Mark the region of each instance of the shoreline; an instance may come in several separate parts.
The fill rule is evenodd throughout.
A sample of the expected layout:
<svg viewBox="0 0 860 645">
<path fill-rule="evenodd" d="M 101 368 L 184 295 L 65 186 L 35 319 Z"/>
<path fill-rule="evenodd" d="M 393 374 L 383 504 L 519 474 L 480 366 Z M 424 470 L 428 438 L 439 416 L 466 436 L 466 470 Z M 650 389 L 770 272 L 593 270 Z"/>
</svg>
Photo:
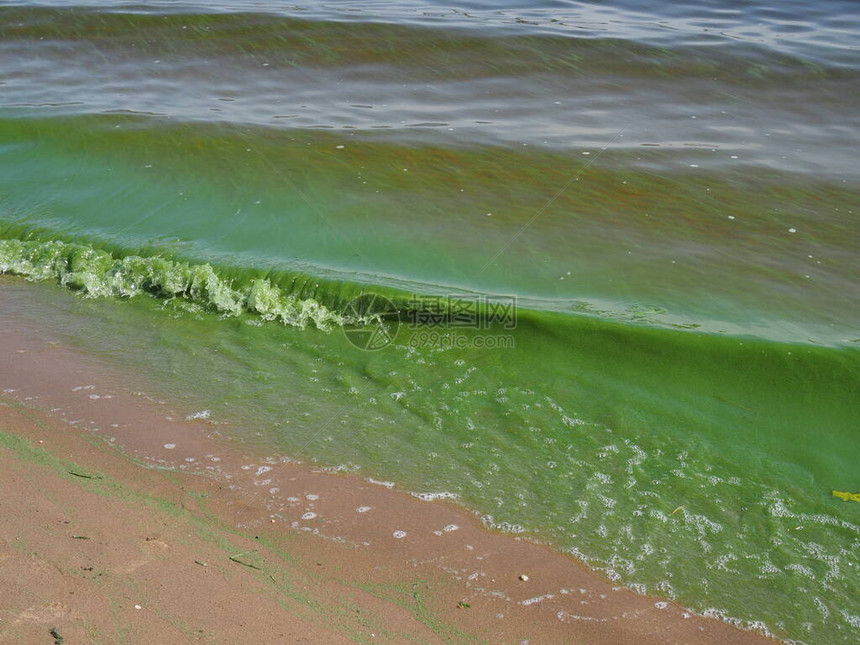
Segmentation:
<svg viewBox="0 0 860 645">
<path fill-rule="evenodd" d="M 21 531 L 52 555 L 51 585 L 38 584 L 28 592 L 40 601 L 0 612 L 0 643 L 20 630 L 57 628 L 61 634 L 80 632 L 82 621 L 110 625 L 112 612 L 88 614 L 88 606 L 59 596 L 61 587 L 80 582 L 80 561 L 83 548 L 124 586 L 152 590 L 123 610 L 154 619 L 141 621 L 139 635 L 152 635 L 165 624 L 193 625 L 185 636 L 220 642 L 238 637 L 248 642 L 265 642 L 285 623 L 300 642 L 396 642 L 407 637 L 422 642 L 642 643 L 774 643 L 760 634 L 693 614 L 673 602 L 614 587 L 574 558 L 528 540 L 486 530 L 475 515 L 455 504 L 423 501 L 403 491 L 374 484 L 353 473 L 332 473 L 228 440 L 221 427 L 193 414 L 176 414 L 167 403 L 141 395 L 121 373 L 43 333 L 4 308 L 0 342 L 0 431 L 4 432 L 0 458 L 16 474 L 3 493 L 2 504 L 14 510 L 6 535 Z M 84 511 L 101 540 L 76 540 L 65 531 L 46 531 L 30 508 L 46 514 L 48 493 L 70 505 L 63 514 L 76 518 Z M 223 603 L 255 608 L 243 631 L 224 618 L 194 604 L 193 598 L 211 593 Z M 0 542 L 0 581 L 23 585 L 19 568 L 36 556 Z M 107 561 L 118 541 L 127 561 L 142 563 L 126 573 Z M 224 585 L 213 591 L 199 574 L 217 571 Z M 162 552 L 135 560 L 131 555 L 157 541 Z M 197 558 L 193 554 L 218 542 L 231 545 Z M 157 606 L 174 621 L 136 608 Z M 103 507 L 90 500 L 91 495 L 108 495 Z M 163 524 L 154 537 L 140 527 Z M 121 526 L 112 521 L 124 514 L 135 519 Z M 172 523 L 195 527 L 186 537 Z M 95 472 L 103 479 L 80 477 Z"/>
</svg>

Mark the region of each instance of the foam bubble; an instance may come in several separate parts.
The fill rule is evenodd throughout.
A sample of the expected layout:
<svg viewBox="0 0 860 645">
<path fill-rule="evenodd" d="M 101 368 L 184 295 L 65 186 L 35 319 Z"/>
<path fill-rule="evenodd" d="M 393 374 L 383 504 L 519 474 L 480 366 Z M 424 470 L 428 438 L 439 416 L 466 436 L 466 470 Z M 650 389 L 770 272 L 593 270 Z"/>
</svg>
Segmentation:
<svg viewBox="0 0 860 645">
<path fill-rule="evenodd" d="M 555 598 L 554 594 L 544 594 L 544 595 L 531 598 L 521 601 L 520 604 L 524 606 L 528 606 L 534 604 L 539 603 L 545 600 Z"/>
<path fill-rule="evenodd" d="M 449 499 L 453 500 L 459 497 L 457 494 L 448 492 L 428 493 L 422 493 L 410 492 L 411 495 L 423 501 L 430 502 L 445 499 Z"/>
</svg>

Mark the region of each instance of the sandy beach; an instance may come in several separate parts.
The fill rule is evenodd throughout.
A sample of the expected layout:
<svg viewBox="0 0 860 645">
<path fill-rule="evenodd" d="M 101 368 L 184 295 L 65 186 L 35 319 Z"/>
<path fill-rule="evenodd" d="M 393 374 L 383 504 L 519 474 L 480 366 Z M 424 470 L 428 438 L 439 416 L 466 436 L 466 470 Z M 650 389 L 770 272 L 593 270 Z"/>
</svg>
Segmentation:
<svg viewBox="0 0 860 645">
<path fill-rule="evenodd" d="M 641 596 L 614 586 L 568 556 L 521 538 L 486 531 L 477 517 L 448 501 L 425 501 L 386 483 L 322 470 L 281 455 L 259 454 L 228 439 L 231 430 L 146 394 L 125 375 L 43 333 L 4 310 L 0 344 L 0 458 L 5 479 L 0 499 L 0 586 L 12 590 L 0 608 L 0 643 L 51 643 L 53 629 L 66 643 L 165 642 L 439 642 L 645 644 L 765 643 L 773 641 L 712 618 L 699 617 L 664 599 Z"/>
</svg>

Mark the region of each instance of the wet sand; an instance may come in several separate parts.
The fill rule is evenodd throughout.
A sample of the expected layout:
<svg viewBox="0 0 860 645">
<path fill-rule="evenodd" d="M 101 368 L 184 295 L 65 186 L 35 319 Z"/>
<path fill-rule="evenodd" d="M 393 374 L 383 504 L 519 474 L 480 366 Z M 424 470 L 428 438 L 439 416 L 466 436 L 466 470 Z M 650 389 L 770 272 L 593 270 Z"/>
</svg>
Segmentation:
<svg viewBox="0 0 860 645">
<path fill-rule="evenodd" d="M 17 590 L 0 607 L 0 642 L 51 642 L 52 627 L 69 642 L 163 642 L 441 642 L 639 644 L 766 644 L 774 641 L 711 618 L 700 617 L 671 602 L 618 589 L 574 559 L 528 540 L 487 531 L 476 516 L 447 501 L 424 501 L 401 490 L 351 474 L 327 472 L 278 454 L 263 454 L 229 439 L 230 428 L 151 396 L 140 379 L 70 347 L 13 312 L 0 279 L 0 463 L 4 477 L 0 501 L 0 588 Z"/>
</svg>

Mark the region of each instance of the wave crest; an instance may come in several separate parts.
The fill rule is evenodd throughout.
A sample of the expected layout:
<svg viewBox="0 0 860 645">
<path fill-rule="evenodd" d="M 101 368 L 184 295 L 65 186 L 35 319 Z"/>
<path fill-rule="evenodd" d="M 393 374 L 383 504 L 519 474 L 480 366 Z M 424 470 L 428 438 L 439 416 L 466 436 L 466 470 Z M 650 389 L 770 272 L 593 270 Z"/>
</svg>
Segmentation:
<svg viewBox="0 0 860 645">
<path fill-rule="evenodd" d="M 83 245 L 56 241 L 40 242 L 14 240 L 0 240 L 0 273 L 13 273 L 35 281 L 56 280 L 62 285 L 80 291 L 90 297 L 132 297 L 143 294 L 166 298 L 183 298 L 226 315 L 236 316 L 246 313 L 256 315 L 267 321 L 278 321 L 286 325 L 304 328 L 310 323 L 325 331 L 350 321 L 312 298 L 302 298 L 285 292 L 266 278 L 255 278 L 241 285 L 219 275 L 210 264 L 196 264 L 159 257 L 143 257 L 135 255 L 117 257 L 108 252 Z"/>
</svg>

